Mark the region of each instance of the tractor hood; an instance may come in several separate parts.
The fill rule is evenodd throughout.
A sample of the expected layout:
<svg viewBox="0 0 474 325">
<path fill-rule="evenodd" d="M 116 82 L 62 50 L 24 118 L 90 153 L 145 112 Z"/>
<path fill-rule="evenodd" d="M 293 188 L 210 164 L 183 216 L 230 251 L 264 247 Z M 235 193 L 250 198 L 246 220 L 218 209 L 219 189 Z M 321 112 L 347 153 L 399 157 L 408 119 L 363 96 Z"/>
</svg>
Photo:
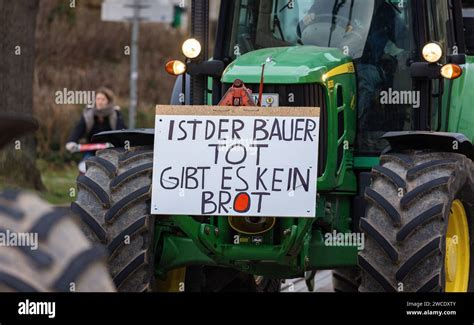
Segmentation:
<svg viewBox="0 0 474 325">
<path fill-rule="evenodd" d="M 273 57 L 273 62 L 267 63 L 265 69 L 265 83 L 270 84 L 292 84 L 324 82 L 329 77 L 328 72 L 340 67 L 345 64 L 353 69 L 352 61 L 351 57 L 344 55 L 341 50 L 332 48 L 326 48 L 314 46 L 298 46 L 294 47 L 267 48 L 250 52 L 238 58 L 226 68 L 222 78 L 222 83 L 233 83 L 235 79 L 240 79 L 247 83 L 260 83 L 262 65 L 268 57 Z M 344 73 L 342 68 L 338 74 Z"/>
</svg>

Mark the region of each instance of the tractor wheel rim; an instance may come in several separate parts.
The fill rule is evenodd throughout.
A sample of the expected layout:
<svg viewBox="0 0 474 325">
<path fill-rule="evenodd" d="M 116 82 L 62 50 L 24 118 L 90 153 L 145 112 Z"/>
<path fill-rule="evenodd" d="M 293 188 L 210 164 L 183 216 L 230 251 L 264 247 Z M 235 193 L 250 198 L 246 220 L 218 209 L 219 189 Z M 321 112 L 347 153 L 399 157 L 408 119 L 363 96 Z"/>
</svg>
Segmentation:
<svg viewBox="0 0 474 325">
<path fill-rule="evenodd" d="M 466 211 L 463 204 L 460 200 L 455 200 L 452 204 L 450 212 L 446 237 L 445 268 L 445 292 L 467 292 L 469 280 L 470 258 L 469 233 L 469 229 Z"/>
</svg>

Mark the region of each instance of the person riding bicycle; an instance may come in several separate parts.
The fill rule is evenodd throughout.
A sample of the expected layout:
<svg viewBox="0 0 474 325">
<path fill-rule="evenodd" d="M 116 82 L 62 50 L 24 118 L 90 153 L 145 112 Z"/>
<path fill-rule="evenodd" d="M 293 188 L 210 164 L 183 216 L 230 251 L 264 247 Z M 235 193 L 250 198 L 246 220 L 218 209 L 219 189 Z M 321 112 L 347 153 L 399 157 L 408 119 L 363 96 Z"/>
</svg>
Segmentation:
<svg viewBox="0 0 474 325">
<path fill-rule="evenodd" d="M 95 105 L 86 107 L 83 112 L 81 118 L 77 123 L 71 133 L 65 146 L 68 151 L 75 152 L 78 147 L 78 143 L 82 138 L 85 142 L 90 143 L 94 135 L 102 132 L 116 130 L 125 129 L 126 127 L 119 107 L 114 104 L 114 94 L 110 89 L 103 87 L 96 91 Z M 94 154 L 89 153 L 85 156 L 90 156 Z"/>
</svg>

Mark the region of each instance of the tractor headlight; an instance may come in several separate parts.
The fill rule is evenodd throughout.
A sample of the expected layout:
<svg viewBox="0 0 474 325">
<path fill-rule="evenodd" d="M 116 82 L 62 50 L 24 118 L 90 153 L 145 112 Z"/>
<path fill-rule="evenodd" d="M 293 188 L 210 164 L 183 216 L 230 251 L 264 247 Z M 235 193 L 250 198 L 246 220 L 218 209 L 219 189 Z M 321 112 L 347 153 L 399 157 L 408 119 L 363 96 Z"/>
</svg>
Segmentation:
<svg viewBox="0 0 474 325">
<path fill-rule="evenodd" d="M 188 39 L 183 43 L 182 47 L 182 51 L 185 57 L 189 59 L 194 59 L 198 57 L 201 53 L 202 48 L 200 43 L 198 40 L 194 39 Z"/>
<path fill-rule="evenodd" d="M 177 76 L 185 73 L 187 69 L 186 64 L 178 60 L 171 60 L 173 61 L 169 61 L 166 65 L 166 71 L 171 75 Z"/>
<path fill-rule="evenodd" d="M 443 51 L 440 45 L 437 43 L 432 42 L 425 45 L 422 51 L 423 58 L 428 62 L 431 63 L 436 63 L 440 61 L 443 55 Z"/>
</svg>

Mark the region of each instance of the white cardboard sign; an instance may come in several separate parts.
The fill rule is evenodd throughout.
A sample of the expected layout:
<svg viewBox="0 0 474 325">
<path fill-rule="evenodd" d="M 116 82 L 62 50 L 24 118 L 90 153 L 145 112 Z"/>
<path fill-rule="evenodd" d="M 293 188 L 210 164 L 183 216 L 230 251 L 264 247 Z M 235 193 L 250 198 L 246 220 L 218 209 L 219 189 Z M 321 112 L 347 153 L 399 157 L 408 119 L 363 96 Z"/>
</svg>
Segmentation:
<svg viewBox="0 0 474 325">
<path fill-rule="evenodd" d="M 159 215 L 202 215 L 280 217 L 315 217 L 319 126 L 319 108 L 313 108 L 228 108 L 214 108 L 207 106 L 194 106 L 186 110 L 179 106 L 158 106 L 155 127 L 154 159 L 151 213 Z"/>
</svg>

